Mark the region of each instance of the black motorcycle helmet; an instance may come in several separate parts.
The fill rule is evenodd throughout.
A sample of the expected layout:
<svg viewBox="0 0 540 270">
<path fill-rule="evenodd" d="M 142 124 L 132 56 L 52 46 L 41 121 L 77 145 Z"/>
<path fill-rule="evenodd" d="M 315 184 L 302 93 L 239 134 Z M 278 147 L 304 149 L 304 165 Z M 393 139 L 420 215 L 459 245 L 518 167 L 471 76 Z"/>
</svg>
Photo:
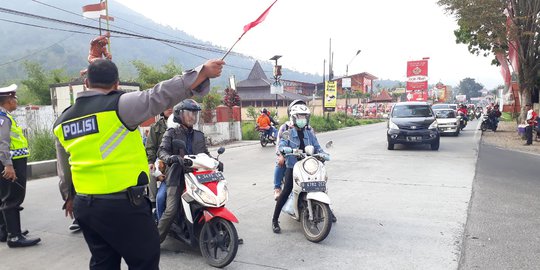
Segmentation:
<svg viewBox="0 0 540 270">
<path fill-rule="evenodd" d="M 179 124 L 182 124 L 187 126 L 185 122 L 183 120 L 183 116 L 184 112 L 188 111 L 197 113 L 197 118 L 195 123 L 198 122 L 198 112 L 202 109 L 201 107 L 195 100 L 191 99 L 186 99 L 174 106 L 173 111 L 173 121 Z"/>
<path fill-rule="evenodd" d="M 267 108 L 263 108 L 261 111 L 261 113 L 265 114 L 269 113 L 268 112 Z"/>
</svg>

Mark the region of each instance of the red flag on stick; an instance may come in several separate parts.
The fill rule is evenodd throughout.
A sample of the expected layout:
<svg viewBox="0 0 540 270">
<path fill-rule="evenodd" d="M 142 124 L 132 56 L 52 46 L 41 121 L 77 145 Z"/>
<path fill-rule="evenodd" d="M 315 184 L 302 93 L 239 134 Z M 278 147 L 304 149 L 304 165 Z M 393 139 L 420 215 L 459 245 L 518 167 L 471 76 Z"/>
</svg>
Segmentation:
<svg viewBox="0 0 540 270">
<path fill-rule="evenodd" d="M 99 18 L 101 14 L 102 15 L 106 15 L 106 2 L 100 2 L 102 3 L 87 5 L 82 7 L 83 12 L 83 16 L 87 18 Z"/>
<path fill-rule="evenodd" d="M 245 25 L 243 29 L 244 31 L 240 37 L 238 39 L 225 54 L 222 58 L 221 60 L 223 60 L 229 53 L 232 49 L 243 36 L 245 33 L 265 20 L 265 19 L 273 5 L 278 1 L 276 0 L 256 19 L 256 20 Z"/>
<path fill-rule="evenodd" d="M 255 20 L 256 21 L 251 22 L 244 26 L 243 31 L 244 29 L 244 33 L 248 31 L 252 28 L 256 26 L 263 21 L 264 21 L 272 6 L 278 1 L 276 0 Z"/>
</svg>

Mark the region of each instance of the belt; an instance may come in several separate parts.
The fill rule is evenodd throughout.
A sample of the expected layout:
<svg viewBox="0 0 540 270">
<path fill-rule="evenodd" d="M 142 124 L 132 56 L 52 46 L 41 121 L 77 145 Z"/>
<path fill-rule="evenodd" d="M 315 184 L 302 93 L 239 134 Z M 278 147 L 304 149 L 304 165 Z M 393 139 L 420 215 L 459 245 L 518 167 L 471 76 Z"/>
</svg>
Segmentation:
<svg viewBox="0 0 540 270">
<path fill-rule="evenodd" d="M 77 193 L 77 196 L 84 197 L 82 198 L 101 199 L 106 199 L 115 200 L 124 199 L 128 199 L 128 196 L 126 191 L 121 191 L 123 192 L 119 192 L 107 194 L 87 194 Z"/>
</svg>

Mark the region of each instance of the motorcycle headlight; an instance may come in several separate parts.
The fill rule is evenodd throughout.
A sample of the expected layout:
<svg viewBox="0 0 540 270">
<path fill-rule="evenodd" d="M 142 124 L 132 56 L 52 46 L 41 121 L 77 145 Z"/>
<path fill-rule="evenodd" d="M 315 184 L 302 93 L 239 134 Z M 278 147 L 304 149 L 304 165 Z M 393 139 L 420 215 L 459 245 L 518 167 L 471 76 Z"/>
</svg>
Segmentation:
<svg viewBox="0 0 540 270">
<path fill-rule="evenodd" d="M 220 193 L 218 197 L 218 201 L 220 205 L 224 203 L 227 199 L 228 195 L 228 190 L 227 186 L 224 186 L 223 190 Z"/>
<path fill-rule="evenodd" d="M 317 171 L 319 166 L 317 161 L 313 158 L 310 158 L 303 162 L 303 167 L 306 172 L 311 175 L 315 174 Z"/>
<path fill-rule="evenodd" d="M 433 123 L 427 128 L 430 129 L 437 129 L 438 128 L 438 124 L 437 121 L 433 121 Z"/>
<path fill-rule="evenodd" d="M 197 194 L 205 203 L 213 205 L 217 205 L 217 202 L 215 196 L 212 196 L 210 195 L 206 192 L 200 189 L 196 189 L 198 190 L 195 190 L 195 194 Z"/>
<path fill-rule="evenodd" d="M 389 120 L 388 124 L 388 128 L 391 129 L 399 129 L 399 127 L 394 123 L 390 120 Z"/>
</svg>

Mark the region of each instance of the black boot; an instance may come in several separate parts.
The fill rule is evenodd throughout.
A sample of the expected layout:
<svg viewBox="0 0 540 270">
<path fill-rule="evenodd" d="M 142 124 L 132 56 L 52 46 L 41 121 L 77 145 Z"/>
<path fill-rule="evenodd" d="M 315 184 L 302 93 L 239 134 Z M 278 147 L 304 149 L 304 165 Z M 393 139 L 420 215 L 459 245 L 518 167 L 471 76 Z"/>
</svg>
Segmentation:
<svg viewBox="0 0 540 270">
<path fill-rule="evenodd" d="M 277 221 L 272 221 L 272 229 L 274 233 L 280 233 L 281 229 L 279 225 L 279 222 Z"/>
<path fill-rule="evenodd" d="M 6 242 L 7 240 L 7 232 L 0 230 L 0 242 Z"/>
<path fill-rule="evenodd" d="M 22 247 L 26 247 L 33 246 L 40 242 L 42 240 L 39 238 L 27 238 L 21 234 L 20 235 L 14 236 L 10 236 L 7 241 L 7 245 L 11 248 Z"/>
</svg>

